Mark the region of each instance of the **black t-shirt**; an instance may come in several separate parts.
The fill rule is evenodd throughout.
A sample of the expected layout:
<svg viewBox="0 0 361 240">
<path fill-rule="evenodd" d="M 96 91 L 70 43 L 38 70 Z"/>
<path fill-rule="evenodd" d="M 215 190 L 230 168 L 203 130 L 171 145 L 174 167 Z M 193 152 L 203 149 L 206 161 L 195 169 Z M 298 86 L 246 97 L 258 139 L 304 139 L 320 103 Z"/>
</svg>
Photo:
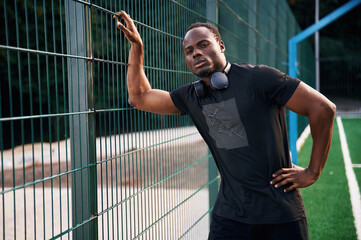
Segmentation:
<svg viewBox="0 0 361 240">
<path fill-rule="evenodd" d="M 221 176 L 221 185 L 213 213 L 219 216 L 250 224 L 256 224 L 279 223 L 295 221 L 305 217 L 305 212 L 302 197 L 299 189 L 284 194 L 284 188 L 277 189 L 270 184 L 272 174 L 281 168 L 287 168 L 291 167 L 284 106 L 295 91 L 300 81 L 285 74 L 273 68 L 263 65 L 233 64 L 228 74 L 229 87 L 222 90 L 215 90 L 207 86 L 205 88 L 206 96 L 198 99 L 192 83 L 185 85 L 171 92 L 171 97 L 175 105 L 181 112 L 189 115 L 207 144 L 214 158 Z"/>
</svg>

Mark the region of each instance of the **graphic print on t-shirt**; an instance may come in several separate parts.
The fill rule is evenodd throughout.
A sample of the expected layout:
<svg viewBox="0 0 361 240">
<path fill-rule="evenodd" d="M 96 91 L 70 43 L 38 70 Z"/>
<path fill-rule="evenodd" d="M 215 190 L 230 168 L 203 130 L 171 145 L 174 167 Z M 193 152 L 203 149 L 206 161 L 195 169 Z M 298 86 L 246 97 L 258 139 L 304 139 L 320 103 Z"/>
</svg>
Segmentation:
<svg viewBox="0 0 361 240">
<path fill-rule="evenodd" d="M 209 129 L 209 133 L 215 141 L 218 148 L 232 149 L 237 148 L 248 146 L 248 141 L 245 129 L 238 112 L 235 100 L 234 98 L 222 102 L 204 105 L 202 111 L 206 119 L 207 124 Z"/>
</svg>

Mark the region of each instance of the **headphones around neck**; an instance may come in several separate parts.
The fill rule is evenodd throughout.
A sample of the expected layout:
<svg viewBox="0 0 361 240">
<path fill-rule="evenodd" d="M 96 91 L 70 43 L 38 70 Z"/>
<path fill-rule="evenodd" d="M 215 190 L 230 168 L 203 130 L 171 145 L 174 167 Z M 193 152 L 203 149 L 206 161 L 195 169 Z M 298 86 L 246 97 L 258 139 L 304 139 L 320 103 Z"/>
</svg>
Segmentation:
<svg viewBox="0 0 361 240">
<path fill-rule="evenodd" d="M 226 72 L 225 71 L 229 63 L 228 62 L 225 68 L 222 72 L 217 72 L 213 73 L 210 79 L 210 87 L 213 89 L 220 90 L 228 88 L 229 82 Z M 195 90 L 196 93 L 199 98 L 203 98 L 206 96 L 205 83 L 201 80 L 199 80 L 193 83 Z"/>
</svg>

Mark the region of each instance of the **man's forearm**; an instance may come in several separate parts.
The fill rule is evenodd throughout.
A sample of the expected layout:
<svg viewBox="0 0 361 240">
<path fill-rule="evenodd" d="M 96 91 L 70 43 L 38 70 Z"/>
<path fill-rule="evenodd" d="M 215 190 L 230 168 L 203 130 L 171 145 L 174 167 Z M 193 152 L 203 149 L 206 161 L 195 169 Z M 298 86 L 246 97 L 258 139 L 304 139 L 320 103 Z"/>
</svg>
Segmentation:
<svg viewBox="0 0 361 240">
<path fill-rule="evenodd" d="M 334 122 L 335 110 L 336 109 L 335 105 L 330 102 L 328 105 L 322 106 L 320 110 L 309 115 L 309 122 L 311 130 L 311 134 L 313 139 L 313 145 L 312 149 L 310 162 L 308 167 L 314 175 L 318 178 L 322 171 L 325 165 L 329 152 L 332 140 L 333 122 Z"/>
<path fill-rule="evenodd" d="M 129 54 L 128 66 L 127 81 L 127 85 L 131 104 L 135 107 L 138 103 L 141 96 L 146 92 L 151 89 L 150 84 L 145 74 L 143 66 L 144 57 L 143 46 L 142 42 L 138 43 L 132 43 L 131 48 Z"/>
</svg>

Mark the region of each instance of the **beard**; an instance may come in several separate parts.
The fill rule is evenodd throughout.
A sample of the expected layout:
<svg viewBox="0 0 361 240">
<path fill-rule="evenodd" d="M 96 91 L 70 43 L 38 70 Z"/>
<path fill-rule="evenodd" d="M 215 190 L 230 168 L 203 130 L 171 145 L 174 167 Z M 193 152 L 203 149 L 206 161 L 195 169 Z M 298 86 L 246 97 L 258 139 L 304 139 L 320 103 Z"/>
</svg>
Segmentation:
<svg viewBox="0 0 361 240">
<path fill-rule="evenodd" d="M 198 76 L 199 78 L 210 77 L 213 73 L 213 71 L 211 69 L 207 68 L 207 69 L 200 70 L 199 72 L 194 75 Z"/>
</svg>

